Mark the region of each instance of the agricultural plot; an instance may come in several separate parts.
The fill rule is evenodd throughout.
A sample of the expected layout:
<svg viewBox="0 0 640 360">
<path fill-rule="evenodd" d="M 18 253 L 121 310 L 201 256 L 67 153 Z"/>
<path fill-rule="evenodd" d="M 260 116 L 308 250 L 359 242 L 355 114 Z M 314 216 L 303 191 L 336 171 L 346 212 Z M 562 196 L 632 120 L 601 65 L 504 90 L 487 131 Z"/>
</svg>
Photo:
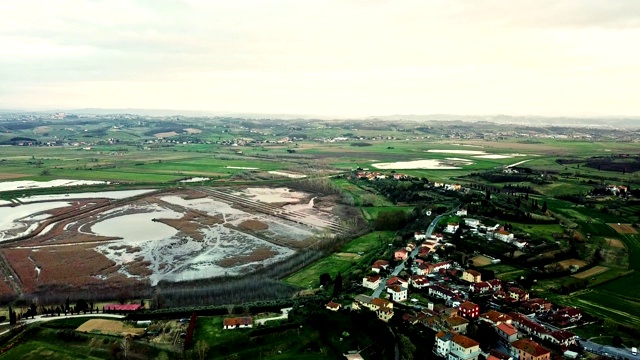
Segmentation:
<svg viewBox="0 0 640 360">
<path fill-rule="evenodd" d="M 579 279 L 588 278 L 602 273 L 610 269 L 608 267 L 600 266 L 596 266 L 590 269 L 573 275 L 572 276 Z"/>
<path fill-rule="evenodd" d="M 393 240 L 393 231 L 376 231 L 363 236 L 352 240 L 345 245 L 341 250 L 348 253 L 358 253 L 362 252 L 366 253 L 379 247 L 383 244 L 385 245 Z"/>
<path fill-rule="evenodd" d="M 631 224 L 611 223 L 610 223 L 606 225 L 608 225 L 611 227 L 620 234 L 638 234 L 638 232 Z"/>
<path fill-rule="evenodd" d="M 101 319 L 90 319 L 76 329 L 78 331 L 82 332 L 103 334 L 108 335 L 125 336 L 127 335 L 138 336 L 144 333 L 144 328 L 138 328 L 127 326 L 121 321 Z"/>
<path fill-rule="evenodd" d="M 479 255 L 472 258 L 471 257 L 471 261 L 473 261 L 473 265 L 476 267 L 482 267 L 487 266 L 492 264 L 492 260 L 491 259 L 487 257 L 482 255 Z"/>
</svg>

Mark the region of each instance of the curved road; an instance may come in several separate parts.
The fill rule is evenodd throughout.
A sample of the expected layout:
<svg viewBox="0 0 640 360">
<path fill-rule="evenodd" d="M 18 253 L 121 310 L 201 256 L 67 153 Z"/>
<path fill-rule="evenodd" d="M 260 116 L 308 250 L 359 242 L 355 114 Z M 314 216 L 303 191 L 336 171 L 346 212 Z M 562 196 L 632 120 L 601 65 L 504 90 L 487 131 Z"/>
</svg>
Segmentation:
<svg viewBox="0 0 640 360">
<path fill-rule="evenodd" d="M 69 318 L 84 317 L 112 318 L 121 319 L 125 317 L 124 315 L 110 314 L 95 313 L 93 314 L 83 314 L 69 315 L 51 316 L 37 315 L 32 319 L 27 319 L 21 320 L 17 322 L 17 326 L 30 324 L 40 322 L 44 322 L 63 319 Z M 11 328 L 0 333 L 0 336 L 6 334 L 14 328 Z M 9 322 L 0 323 L 0 326 L 9 325 Z"/>
<path fill-rule="evenodd" d="M 403 269 L 404 271 L 406 261 L 410 258 L 414 258 L 418 253 L 420 249 L 420 246 L 416 246 L 416 247 L 409 255 L 406 259 L 396 266 L 396 267 L 392 272 L 390 276 L 397 276 Z M 441 218 L 444 216 L 456 211 L 459 207 L 459 206 L 454 209 L 446 213 L 437 216 L 431 223 L 426 231 L 426 236 L 427 238 L 431 236 L 433 231 Z M 373 291 L 372 297 L 376 298 L 380 296 L 386 287 L 386 281 L 382 281 L 378 288 Z"/>
</svg>

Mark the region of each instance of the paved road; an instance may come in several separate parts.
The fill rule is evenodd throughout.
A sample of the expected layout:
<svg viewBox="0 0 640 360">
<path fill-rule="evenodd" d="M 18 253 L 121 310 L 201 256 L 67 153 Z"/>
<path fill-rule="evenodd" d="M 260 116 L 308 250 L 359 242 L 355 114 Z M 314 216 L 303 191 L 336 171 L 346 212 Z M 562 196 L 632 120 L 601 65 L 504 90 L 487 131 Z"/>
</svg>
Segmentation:
<svg viewBox="0 0 640 360">
<path fill-rule="evenodd" d="M 580 340 L 580 343 L 586 351 L 596 354 L 605 354 L 610 357 L 617 359 L 627 359 L 632 360 L 637 359 L 637 356 L 633 356 L 630 348 L 618 348 L 610 346 L 605 346 L 593 342 L 588 340 Z"/>
<path fill-rule="evenodd" d="M 456 211 L 458 208 L 444 214 L 438 215 L 431 223 L 426 231 L 426 238 L 430 237 L 432 233 L 439 221 L 442 217 Z M 386 287 L 386 281 L 383 280 L 377 289 L 374 290 L 372 297 L 377 298 L 385 291 Z M 394 270 L 392 271 L 390 276 L 397 276 L 405 268 L 405 264 L 407 260 L 406 259 L 399 264 L 398 264 Z M 407 258 L 415 258 L 421 248 L 419 244 L 409 255 Z"/>
<path fill-rule="evenodd" d="M 119 319 L 124 318 L 124 315 L 96 313 L 95 313 L 93 314 L 81 314 L 71 315 L 51 316 L 37 315 L 32 319 L 27 319 L 18 321 L 18 325 L 25 325 L 38 322 L 44 322 L 63 319 L 67 318 L 86 317 L 115 318 Z M 0 333 L 2 335 L 12 330 L 8 329 Z M 0 323 L 0 326 L 5 325 L 9 325 L 9 322 Z"/>
</svg>

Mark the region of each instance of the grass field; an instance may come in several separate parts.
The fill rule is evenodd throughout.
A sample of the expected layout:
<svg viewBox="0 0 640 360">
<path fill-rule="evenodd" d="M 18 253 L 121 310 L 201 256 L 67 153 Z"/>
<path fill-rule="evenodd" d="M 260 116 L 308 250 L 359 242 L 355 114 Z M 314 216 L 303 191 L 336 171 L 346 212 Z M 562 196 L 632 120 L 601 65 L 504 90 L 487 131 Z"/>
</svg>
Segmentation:
<svg viewBox="0 0 640 360">
<path fill-rule="evenodd" d="M 351 258 L 343 257 L 336 254 L 332 254 L 293 274 L 284 280 L 287 283 L 304 288 L 315 288 L 319 286 L 320 282 L 319 276 L 323 273 L 327 273 L 331 275 L 332 279 L 339 273 L 343 273 L 353 266 L 358 261 Z"/>
<path fill-rule="evenodd" d="M 354 253 L 365 252 L 365 253 L 380 247 L 381 244 L 385 245 L 393 240 L 394 232 L 392 231 L 376 231 L 350 241 L 342 247 L 341 252 L 347 252 Z"/>
</svg>

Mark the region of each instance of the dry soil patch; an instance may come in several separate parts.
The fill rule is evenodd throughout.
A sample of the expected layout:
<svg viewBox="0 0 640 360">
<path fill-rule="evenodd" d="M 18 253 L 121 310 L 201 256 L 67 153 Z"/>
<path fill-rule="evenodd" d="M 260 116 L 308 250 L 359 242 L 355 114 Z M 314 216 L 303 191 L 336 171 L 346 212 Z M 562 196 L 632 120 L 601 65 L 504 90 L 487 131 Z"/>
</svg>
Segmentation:
<svg viewBox="0 0 640 360">
<path fill-rule="evenodd" d="M 477 256 L 476 256 L 471 259 L 473 261 L 473 265 L 477 267 L 479 266 L 479 267 L 488 265 L 492 264 L 491 259 L 485 256 L 481 255 Z"/>
<path fill-rule="evenodd" d="M 75 330 L 82 332 L 95 332 L 104 334 L 121 335 L 140 335 L 144 333 L 144 329 L 142 328 L 125 327 L 123 323 L 124 322 L 112 320 L 98 319 L 90 319 Z"/>
<path fill-rule="evenodd" d="M 609 269 L 608 267 L 600 266 L 597 266 L 585 271 L 572 275 L 573 277 L 582 279 L 583 278 L 587 278 L 604 272 L 608 270 Z"/>
<path fill-rule="evenodd" d="M 558 262 L 563 268 L 567 269 L 571 267 L 572 266 L 578 266 L 579 268 L 583 267 L 587 264 L 585 261 L 576 259 L 568 259 L 566 260 L 565 260 Z"/>
<path fill-rule="evenodd" d="M 607 238 L 606 240 L 611 247 L 620 248 L 625 248 L 624 243 L 617 239 Z"/>
<path fill-rule="evenodd" d="M 621 234 L 637 234 L 638 232 L 631 224 L 611 223 L 610 223 L 606 225 L 608 225 Z"/>
</svg>

